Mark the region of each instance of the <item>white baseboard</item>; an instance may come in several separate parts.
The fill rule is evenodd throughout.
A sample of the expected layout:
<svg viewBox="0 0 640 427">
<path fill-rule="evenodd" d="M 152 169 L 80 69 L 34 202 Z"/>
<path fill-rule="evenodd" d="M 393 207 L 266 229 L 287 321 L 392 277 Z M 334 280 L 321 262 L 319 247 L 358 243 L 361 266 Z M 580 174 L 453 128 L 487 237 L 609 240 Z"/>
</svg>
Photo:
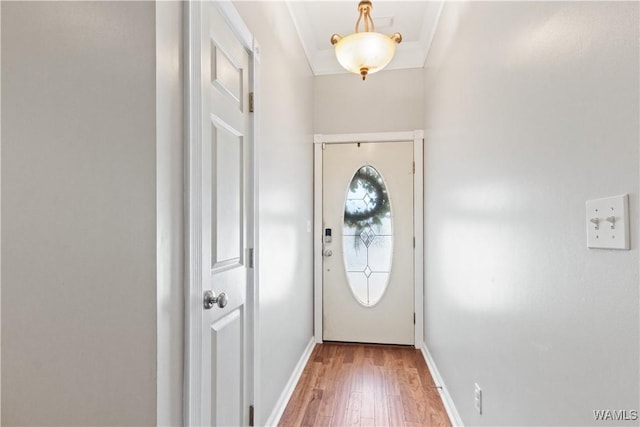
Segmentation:
<svg viewBox="0 0 640 427">
<path fill-rule="evenodd" d="M 452 425 L 462 427 L 464 426 L 453 401 L 432 357 L 427 348 L 426 343 L 423 343 L 421 347 L 421 351 L 430 371 L 436 385 L 439 386 L 440 395 L 446 411 Z"/>
<path fill-rule="evenodd" d="M 266 422 L 264 426 L 277 426 L 282 416 L 306 365 L 316 344 L 313 336 L 309 342 L 293 371 L 289 379 L 276 404 Z"/>
</svg>

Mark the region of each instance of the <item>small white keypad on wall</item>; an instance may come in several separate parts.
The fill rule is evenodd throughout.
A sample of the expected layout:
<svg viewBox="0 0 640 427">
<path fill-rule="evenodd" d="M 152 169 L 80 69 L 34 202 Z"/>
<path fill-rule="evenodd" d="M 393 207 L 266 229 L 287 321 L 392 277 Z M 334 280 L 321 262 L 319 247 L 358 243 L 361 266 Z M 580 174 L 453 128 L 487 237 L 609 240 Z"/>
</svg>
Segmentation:
<svg viewBox="0 0 640 427">
<path fill-rule="evenodd" d="M 628 194 L 586 201 L 587 246 L 590 248 L 630 250 L 629 233 L 629 211 Z"/>
</svg>

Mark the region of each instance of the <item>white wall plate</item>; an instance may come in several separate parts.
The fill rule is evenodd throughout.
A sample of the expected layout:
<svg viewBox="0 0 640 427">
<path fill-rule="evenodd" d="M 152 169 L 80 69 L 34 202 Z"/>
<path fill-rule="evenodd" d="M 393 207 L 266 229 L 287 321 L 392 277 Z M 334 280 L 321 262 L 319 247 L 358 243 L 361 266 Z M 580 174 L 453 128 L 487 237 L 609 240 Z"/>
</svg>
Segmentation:
<svg viewBox="0 0 640 427">
<path fill-rule="evenodd" d="M 617 196 L 586 201 L 587 246 L 590 248 L 617 249 L 630 250 L 629 233 L 629 219 L 628 194 Z"/>
</svg>

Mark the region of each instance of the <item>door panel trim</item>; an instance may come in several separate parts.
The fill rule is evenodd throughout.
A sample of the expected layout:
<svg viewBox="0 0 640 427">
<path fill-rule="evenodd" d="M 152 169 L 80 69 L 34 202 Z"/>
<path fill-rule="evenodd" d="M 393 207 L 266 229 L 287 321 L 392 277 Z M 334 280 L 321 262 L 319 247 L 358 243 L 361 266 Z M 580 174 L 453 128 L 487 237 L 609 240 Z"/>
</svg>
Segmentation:
<svg viewBox="0 0 640 427">
<path fill-rule="evenodd" d="M 186 2 L 183 16 L 184 40 L 184 86 L 185 130 L 184 141 L 185 163 L 185 290 L 185 321 L 183 407 L 183 425 L 201 425 L 202 355 L 203 310 L 202 305 L 203 292 L 202 285 L 203 274 L 210 271 L 210 266 L 202 265 L 202 187 L 201 183 L 202 169 L 201 161 L 203 148 L 202 131 L 201 86 L 201 23 L 202 11 L 200 2 Z M 254 268 L 247 268 L 246 335 L 243 343 L 246 347 L 245 402 L 247 406 L 244 418 L 248 420 L 249 405 L 257 406 L 259 401 L 256 383 L 259 354 L 257 322 L 257 310 L 258 280 L 257 269 L 259 254 L 256 249 L 258 243 L 257 158 L 258 134 L 255 127 L 259 119 L 257 112 L 250 115 L 249 132 L 247 140 L 248 169 L 247 244 L 247 250 L 254 249 Z M 231 2 L 211 2 L 227 22 L 249 55 L 249 89 L 259 101 L 258 79 L 260 66 L 260 46 Z M 244 260 L 245 252 L 239 255 Z M 227 129 L 233 133 L 238 133 L 232 129 Z"/>
<path fill-rule="evenodd" d="M 415 348 L 421 348 L 424 340 L 423 331 L 424 326 L 423 295 L 424 259 L 423 255 L 424 241 L 423 189 L 424 183 L 423 179 L 424 173 L 423 168 L 424 130 L 413 131 L 341 134 L 314 134 L 314 276 L 314 334 L 316 343 L 323 343 L 323 259 L 322 255 L 323 225 L 323 181 L 323 144 L 333 144 L 363 142 L 400 142 L 413 141 L 415 169 L 414 180 L 414 231 L 415 237 L 414 260 L 414 311 L 415 315 L 414 342 Z"/>
</svg>

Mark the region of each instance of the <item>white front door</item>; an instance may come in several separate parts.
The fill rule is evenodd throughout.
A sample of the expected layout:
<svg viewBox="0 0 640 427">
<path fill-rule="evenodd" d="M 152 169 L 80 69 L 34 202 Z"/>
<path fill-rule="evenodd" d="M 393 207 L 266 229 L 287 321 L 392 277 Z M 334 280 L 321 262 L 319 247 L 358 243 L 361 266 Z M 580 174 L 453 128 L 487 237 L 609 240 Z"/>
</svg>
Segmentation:
<svg viewBox="0 0 640 427">
<path fill-rule="evenodd" d="M 323 340 L 414 345 L 414 297 L 413 238 L 414 234 L 413 207 L 413 142 L 327 144 L 323 151 Z"/>
<path fill-rule="evenodd" d="M 201 354 L 200 383 L 192 397 L 199 400 L 200 412 L 192 422 L 208 426 L 235 426 L 248 424 L 246 377 L 247 320 L 246 305 L 248 263 L 247 242 L 247 209 L 251 204 L 248 196 L 249 158 L 249 54 L 213 1 L 191 2 L 191 8 L 201 8 L 193 16 L 199 16 L 200 57 L 194 61 L 200 65 L 200 110 L 191 112 L 200 115 L 201 153 L 200 160 L 191 158 L 193 172 L 200 166 L 201 205 L 190 207 L 200 212 L 201 230 L 200 236 L 192 236 L 197 243 L 191 257 L 197 257 L 201 263 L 202 292 L 200 296 L 201 328 Z M 198 351 L 197 347 L 191 346 L 191 351 Z"/>
</svg>

